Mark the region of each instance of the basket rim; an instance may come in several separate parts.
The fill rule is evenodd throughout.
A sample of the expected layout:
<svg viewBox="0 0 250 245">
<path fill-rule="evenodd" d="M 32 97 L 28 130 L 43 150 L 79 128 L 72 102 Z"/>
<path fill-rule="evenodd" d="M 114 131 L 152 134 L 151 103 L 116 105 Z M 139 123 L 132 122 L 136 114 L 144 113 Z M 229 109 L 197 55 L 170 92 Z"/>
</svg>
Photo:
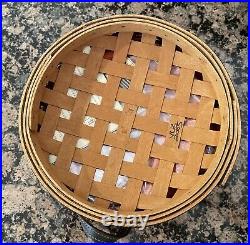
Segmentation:
<svg viewBox="0 0 250 245">
<path fill-rule="evenodd" d="M 87 28 L 88 24 L 84 25 L 83 25 L 78 28 L 80 31 L 85 25 Z M 226 73 L 228 81 L 229 84 L 231 81 L 227 73 Z M 103 18 L 103 20 L 105 20 L 114 18 L 116 17 L 109 18 L 108 16 L 107 18 Z M 25 91 L 28 89 L 28 82 L 27 84 L 27 88 L 26 86 Z M 153 17 L 149 18 L 149 19 L 153 19 L 155 22 L 155 18 L 151 18 Z M 23 102 L 22 104 L 20 107 L 21 109 L 23 106 Z M 127 17 L 123 15 L 124 16 L 120 16 L 123 18 Z M 93 23 L 97 22 L 97 20 L 95 21 L 91 22 Z M 222 68 L 224 68 L 223 65 L 221 64 L 219 65 L 222 65 Z M 100 20 L 102 19 L 98 19 L 98 21 L 98 23 Z M 178 27 L 178 29 L 179 29 L 183 30 L 182 29 Z M 73 33 L 75 29 L 71 32 L 72 33 Z M 64 38 L 65 37 L 61 38 L 63 40 Z M 21 134 L 22 136 L 21 138 L 24 136 Z M 22 142 L 23 144 L 23 140 L 22 138 Z M 159 20 L 157 19 L 156 19 L 157 21 Z M 163 23 L 166 24 L 166 22 Z M 20 129 L 21 131 L 23 130 L 21 129 Z M 42 62 L 42 57 L 41 60 Z M 234 89 L 233 91 L 235 92 Z M 117 17 L 119 17 L 118 15 Z M 136 17 L 138 17 L 137 15 Z M 162 20 L 161 22 L 163 22 Z M 21 100 L 23 101 L 23 99 Z M 210 54 L 211 56 L 211 53 Z M 224 75 L 225 77 L 225 74 Z"/>
</svg>

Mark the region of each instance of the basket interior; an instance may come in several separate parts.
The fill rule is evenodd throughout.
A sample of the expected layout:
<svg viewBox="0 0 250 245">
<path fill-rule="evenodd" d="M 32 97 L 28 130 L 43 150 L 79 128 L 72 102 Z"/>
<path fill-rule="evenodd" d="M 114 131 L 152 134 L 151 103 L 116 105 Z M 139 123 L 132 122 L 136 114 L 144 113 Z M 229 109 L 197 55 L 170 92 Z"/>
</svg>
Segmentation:
<svg viewBox="0 0 250 245">
<path fill-rule="evenodd" d="M 71 195 L 86 204 L 105 210 L 138 211 L 155 209 L 159 203 L 172 203 L 200 182 L 214 159 L 221 134 L 221 113 L 216 91 L 203 68 L 203 61 L 179 43 L 177 44 L 170 38 L 145 33 L 141 30 L 136 32 L 131 31 L 106 33 L 74 47 L 61 58 L 56 67 L 51 67 L 36 96 L 40 102 L 37 108 L 37 122 L 33 135 L 38 141 L 36 147 L 41 149 L 40 154 L 43 164 L 49 166 L 49 171 L 56 174 L 58 184 L 67 188 Z"/>
</svg>

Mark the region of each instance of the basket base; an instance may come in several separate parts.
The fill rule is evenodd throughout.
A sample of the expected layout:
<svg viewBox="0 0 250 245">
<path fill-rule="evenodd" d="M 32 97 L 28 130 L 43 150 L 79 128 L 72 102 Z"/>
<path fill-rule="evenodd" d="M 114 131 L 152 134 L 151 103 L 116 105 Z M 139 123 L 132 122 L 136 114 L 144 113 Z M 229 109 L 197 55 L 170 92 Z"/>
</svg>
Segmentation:
<svg viewBox="0 0 250 245">
<path fill-rule="evenodd" d="M 95 242 L 114 242 L 121 238 L 125 237 L 126 236 L 130 233 L 131 229 L 130 227 L 124 227 L 110 226 L 106 226 L 99 224 L 98 223 L 98 227 L 95 226 L 92 221 L 90 221 L 81 217 L 80 222 L 82 227 L 85 234 Z"/>
</svg>

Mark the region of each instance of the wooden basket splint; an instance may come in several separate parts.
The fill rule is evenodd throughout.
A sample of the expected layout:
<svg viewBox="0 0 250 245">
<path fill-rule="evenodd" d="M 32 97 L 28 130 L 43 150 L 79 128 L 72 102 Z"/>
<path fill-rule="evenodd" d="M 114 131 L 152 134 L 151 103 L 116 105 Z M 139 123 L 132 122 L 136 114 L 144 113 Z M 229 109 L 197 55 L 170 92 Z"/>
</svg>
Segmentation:
<svg viewBox="0 0 250 245">
<path fill-rule="evenodd" d="M 51 46 L 40 59 L 29 78 L 24 91 L 20 108 L 20 133 L 23 147 L 31 162 L 34 172 L 53 197 L 77 213 L 92 220 L 100 222 L 103 215 L 108 214 L 113 217 L 115 210 L 126 218 L 130 215 L 141 216 L 149 215 L 148 225 L 159 223 L 173 218 L 188 210 L 205 198 L 218 183 L 225 183 L 234 165 L 239 148 L 240 136 L 240 119 L 238 99 L 228 74 L 219 59 L 203 42 L 190 33 L 172 24 L 151 17 L 132 15 L 122 15 L 100 19 L 84 24 L 64 36 Z"/>
</svg>

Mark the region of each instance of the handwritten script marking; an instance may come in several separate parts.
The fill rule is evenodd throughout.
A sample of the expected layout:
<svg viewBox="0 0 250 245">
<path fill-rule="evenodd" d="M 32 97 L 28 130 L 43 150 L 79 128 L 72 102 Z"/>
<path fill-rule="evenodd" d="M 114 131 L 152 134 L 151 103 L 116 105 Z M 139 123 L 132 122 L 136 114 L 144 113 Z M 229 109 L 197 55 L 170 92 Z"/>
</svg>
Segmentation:
<svg viewBox="0 0 250 245">
<path fill-rule="evenodd" d="M 174 123 L 171 123 L 170 136 L 170 138 L 174 138 L 177 142 L 178 141 L 179 135 L 180 132 L 183 125 L 183 123 L 181 122 L 176 121 L 178 122 Z"/>
</svg>

